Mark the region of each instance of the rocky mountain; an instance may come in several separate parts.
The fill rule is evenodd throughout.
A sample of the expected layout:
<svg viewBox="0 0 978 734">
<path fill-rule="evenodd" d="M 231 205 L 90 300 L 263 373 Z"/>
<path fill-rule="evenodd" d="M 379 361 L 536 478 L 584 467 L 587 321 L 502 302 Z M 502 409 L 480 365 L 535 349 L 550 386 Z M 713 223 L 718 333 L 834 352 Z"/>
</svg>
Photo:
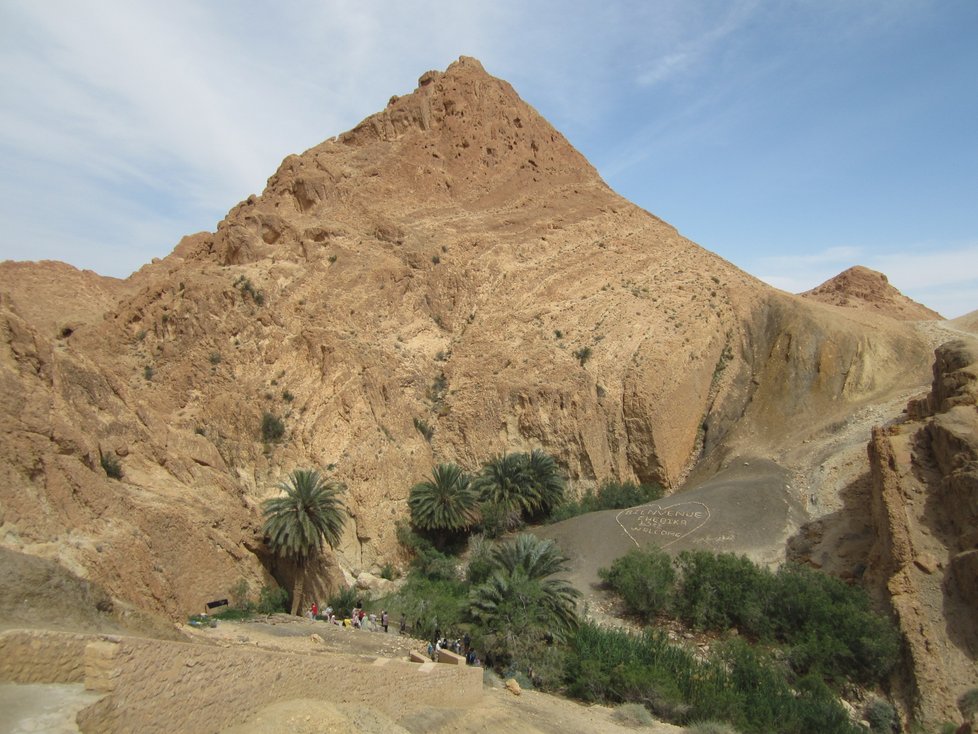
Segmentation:
<svg viewBox="0 0 978 734">
<path fill-rule="evenodd" d="M 930 318 L 870 272 L 857 268 L 831 290 L 881 307 L 838 308 L 814 293 L 799 298 L 771 288 L 685 238 L 673 227 L 615 194 L 577 151 L 508 85 L 465 56 L 444 71 L 424 73 L 417 88 L 352 129 L 282 163 L 263 192 L 236 205 L 213 233 L 189 235 L 168 255 L 120 282 L 54 263 L 0 264 L 0 433 L 0 542 L 6 548 L 55 561 L 127 603 L 173 616 L 194 612 L 241 580 L 255 587 L 273 577 L 286 584 L 291 570 L 269 558 L 260 534 L 259 504 L 294 467 L 318 467 L 347 484 L 351 519 L 333 565 L 318 569 L 314 592 L 400 559 L 394 524 L 406 516 L 407 491 L 441 460 L 471 468 L 499 452 L 541 448 L 555 455 L 576 492 L 608 477 L 662 482 L 670 491 L 706 480 L 749 457 L 763 459 L 790 479 L 777 485 L 810 520 L 839 508 L 839 487 L 818 472 L 867 433 L 846 433 L 854 415 L 876 416 L 876 406 L 905 401 L 928 381 L 933 345 L 927 333 L 900 318 Z M 784 547 L 761 548 L 768 558 L 783 557 Z"/>
<path fill-rule="evenodd" d="M 857 309 L 872 310 L 892 318 L 909 321 L 941 319 L 940 314 L 906 297 L 889 283 L 887 277 L 883 274 L 861 266 L 854 266 L 809 291 L 802 293 L 802 297 L 829 304 Z"/>
</svg>

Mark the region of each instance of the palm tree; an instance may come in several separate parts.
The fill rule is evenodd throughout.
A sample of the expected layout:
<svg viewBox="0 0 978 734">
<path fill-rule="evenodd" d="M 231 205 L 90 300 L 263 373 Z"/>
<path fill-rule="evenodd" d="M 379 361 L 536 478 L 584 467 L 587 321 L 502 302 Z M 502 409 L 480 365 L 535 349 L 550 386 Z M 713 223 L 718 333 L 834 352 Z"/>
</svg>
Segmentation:
<svg viewBox="0 0 978 734">
<path fill-rule="evenodd" d="M 554 574 L 567 571 L 567 559 L 552 540 L 541 540 L 531 535 L 520 535 L 514 540 L 499 546 L 493 550 L 494 571 L 489 579 L 472 590 L 469 597 L 469 615 L 482 629 L 486 635 L 485 642 L 498 657 L 505 659 L 520 651 L 529 652 L 547 635 L 560 639 L 577 626 L 576 600 L 581 594 L 565 580 L 553 578 Z"/>
<path fill-rule="evenodd" d="M 531 511 L 534 505 L 530 484 L 531 479 L 527 471 L 525 454 L 504 454 L 487 461 L 475 482 L 476 486 L 485 500 L 510 512 Z"/>
<path fill-rule="evenodd" d="M 277 485 L 286 495 L 266 500 L 263 504 L 264 523 L 262 528 L 270 548 L 279 556 L 289 558 L 296 562 L 297 570 L 293 591 L 292 614 L 297 614 L 300 607 L 308 560 L 322 552 L 324 540 L 333 549 L 339 544 L 347 513 L 340 496 L 345 489 L 343 483 L 324 479 L 318 471 L 297 469 L 290 474 L 288 480 Z"/>
<path fill-rule="evenodd" d="M 524 454 L 527 473 L 535 504 L 534 511 L 545 515 L 563 502 L 565 485 L 556 462 L 553 457 L 539 449 L 535 449 L 529 454 Z"/>
<path fill-rule="evenodd" d="M 479 521 L 478 503 L 479 495 L 470 478 L 460 467 L 452 463 L 442 463 L 433 468 L 431 479 L 417 484 L 411 489 L 408 502 L 411 514 L 411 522 L 417 529 L 426 530 L 456 532 L 468 529 Z"/>
</svg>

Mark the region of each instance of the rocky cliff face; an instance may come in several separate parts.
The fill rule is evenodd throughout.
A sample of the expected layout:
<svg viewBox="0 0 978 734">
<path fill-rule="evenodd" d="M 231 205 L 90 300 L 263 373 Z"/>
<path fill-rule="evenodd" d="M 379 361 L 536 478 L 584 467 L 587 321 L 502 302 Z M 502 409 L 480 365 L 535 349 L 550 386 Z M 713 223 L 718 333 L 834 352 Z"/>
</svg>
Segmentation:
<svg viewBox="0 0 978 734">
<path fill-rule="evenodd" d="M 681 236 L 674 228 L 614 194 L 572 146 L 511 89 L 465 57 L 443 72 L 426 72 L 417 89 L 344 134 L 284 161 L 263 192 L 235 206 L 214 232 L 188 236 L 167 256 L 122 282 L 60 266 L 0 265 L 0 429 L 3 433 L 0 537 L 4 546 L 56 560 L 132 603 L 174 615 L 192 612 L 242 579 L 252 585 L 289 574 L 266 557 L 259 532 L 259 503 L 291 469 L 315 465 L 346 483 L 352 516 L 336 560 L 352 575 L 398 560 L 394 523 L 405 515 L 407 490 L 441 460 L 473 467 L 500 451 L 542 448 L 554 454 L 576 489 L 606 477 L 660 481 L 675 489 L 696 463 L 717 467 L 738 450 L 773 455 L 800 434 L 918 381 L 928 362 L 925 342 L 907 325 L 885 316 L 824 305 L 777 292 Z M 262 436 L 265 415 L 283 421 L 282 437 Z M 105 463 L 121 465 L 122 479 L 106 477 Z"/>
<path fill-rule="evenodd" d="M 877 540 L 870 555 L 869 575 L 886 591 L 906 639 L 911 663 L 908 679 L 902 681 L 905 696 L 917 718 L 932 727 L 959 719 L 956 698 L 978 684 L 974 661 L 978 653 L 978 491 L 978 350 L 972 340 L 947 342 L 937 350 L 931 392 L 908 405 L 909 420 L 886 431 L 875 429 L 870 445 L 872 516 Z"/>
</svg>

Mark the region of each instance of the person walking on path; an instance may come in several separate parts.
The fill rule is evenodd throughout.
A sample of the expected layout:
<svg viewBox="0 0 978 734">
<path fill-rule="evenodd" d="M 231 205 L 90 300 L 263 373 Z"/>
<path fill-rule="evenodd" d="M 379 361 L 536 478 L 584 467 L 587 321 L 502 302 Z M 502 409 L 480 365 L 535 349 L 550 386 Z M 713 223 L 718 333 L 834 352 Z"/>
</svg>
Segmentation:
<svg viewBox="0 0 978 734">
<path fill-rule="evenodd" d="M 383 609 L 381 617 L 381 624 L 385 633 L 388 633 L 389 619 L 388 612 Z"/>
</svg>

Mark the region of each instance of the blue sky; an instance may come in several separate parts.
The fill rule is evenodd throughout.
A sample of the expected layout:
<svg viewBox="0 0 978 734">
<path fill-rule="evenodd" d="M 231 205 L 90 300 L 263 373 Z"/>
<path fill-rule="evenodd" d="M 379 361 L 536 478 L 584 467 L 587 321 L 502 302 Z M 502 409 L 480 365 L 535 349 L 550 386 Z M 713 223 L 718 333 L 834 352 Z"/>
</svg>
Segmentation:
<svg viewBox="0 0 978 734">
<path fill-rule="evenodd" d="M 479 57 L 489 72 L 505 79 L 588 157 L 613 189 L 677 227 L 684 235 L 777 287 L 798 293 L 857 263 L 880 270 L 903 292 L 951 317 L 978 309 L 978 6 L 976 0 L 790 0 L 539 2 L 528 0 L 396 2 L 129 0 L 3 0 L 0 9 L 0 259 L 57 259 L 120 278 L 172 249 L 183 234 L 212 229 L 235 203 L 260 190 L 283 158 L 350 128 L 396 95 L 412 91 L 421 72 L 444 68 L 461 54 Z"/>
</svg>

